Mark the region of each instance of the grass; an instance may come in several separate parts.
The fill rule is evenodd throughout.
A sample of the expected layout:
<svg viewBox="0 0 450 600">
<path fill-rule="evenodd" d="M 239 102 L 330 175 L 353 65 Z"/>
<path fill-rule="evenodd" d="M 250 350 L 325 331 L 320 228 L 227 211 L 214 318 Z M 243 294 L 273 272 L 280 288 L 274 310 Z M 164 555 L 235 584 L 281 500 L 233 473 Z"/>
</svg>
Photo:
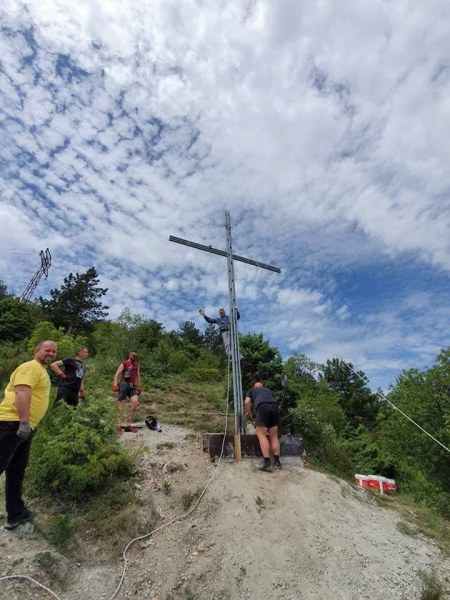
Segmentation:
<svg viewBox="0 0 450 600">
<path fill-rule="evenodd" d="M 407 535 L 421 535 L 433 539 L 444 553 L 450 555 L 450 522 L 447 520 L 435 510 L 423 504 L 418 503 L 408 496 L 403 494 L 385 494 L 383 495 L 367 490 L 374 502 L 383 507 L 395 510 L 403 519 L 397 527 L 401 532 Z"/>
<path fill-rule="evenodd" d="M 401 532 L 403 534 L 412 537 L 417 537 L 417 530 L 409 523 L 405 521 L 399 521 L 396 526 L 397 530 Z"/>
<path fill-rule="evenodd" d="M 196 501 L 202 491 L 201 488 L 194 492 L 189 492 L 191 491 L 186 492 L 181 495 L 181 503 L 184 510 L 187 511 L 191 506 L 195 499 Z"/>
<path fill-rule="evenodd" d="M 164 479 L 162 483 L 162 488 L 165 495 L 170 495 L 172 491 L 172 487 L 171 482 L 165 479 Z"/>
<path fill-rule="evenodd" d="M 444 600 L 444 593 L 443 586 L 432 572 L 428 573 L 423 572 L 421 573 L 422 583 L 422 590 L 420 600 Z"/>
<path fill-rule="evenodd" d="M 141 407 L 140 414 L 151 414 L 156 415 L 159 421 L 188 428 L 198 432 L 220 432 L 225 428 L 226 399 L 221 396 L 220 384 L 214 383 L 192 383 L 187 382 L 174 385 L 166 390 L 154 389 L 149 392 L 144 392 L 140 398 Z M 228 418 L 233 420 L 233 415 L 229 413 Z"/>
</svg>

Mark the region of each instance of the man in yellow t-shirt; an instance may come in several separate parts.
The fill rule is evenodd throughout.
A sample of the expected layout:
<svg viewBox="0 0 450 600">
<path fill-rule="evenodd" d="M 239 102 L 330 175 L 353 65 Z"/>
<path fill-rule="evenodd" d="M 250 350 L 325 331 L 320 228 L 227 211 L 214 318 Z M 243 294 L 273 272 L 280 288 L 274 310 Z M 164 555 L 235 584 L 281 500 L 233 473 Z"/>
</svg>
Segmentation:
<svg viewBox="0 0 450 600">
<path fill-rule="evenodd" d="M 47 371 L 48 366 L 54 361 L 57 351 L 57 345 L 52 341 L 47 340 L 40 343 L 35 348 L 33 360 L 22 364 L 13 372 L 6 388 L 4 400 L 0 404 L 0 475 L 5 470 L 5 494 L 7 517 L 5 528 L 9 530 L 14 529 L 22 523 L 32 520 L 33 514 L 25 505 L 22 498 L 23 480 L 28 461 L 34 430 L 48 409 L 50 390 L 50 381 Z"/>
</svg>

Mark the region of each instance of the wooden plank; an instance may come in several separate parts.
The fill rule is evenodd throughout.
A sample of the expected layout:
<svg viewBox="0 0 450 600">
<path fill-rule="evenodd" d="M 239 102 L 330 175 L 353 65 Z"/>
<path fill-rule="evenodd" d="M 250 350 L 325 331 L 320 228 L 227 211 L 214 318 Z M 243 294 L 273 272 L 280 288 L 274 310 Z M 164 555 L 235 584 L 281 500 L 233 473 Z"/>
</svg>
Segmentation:
<svg viewBox="0 0 450 600">
<path fill-rule="evenodd" d="M 225 443 L 223 443 L 224 434 L 219 433 L 207 433 L 202 436 L 203 451 L 209 453 L 211 460 L 221 455 L 223 444 L 223 457 L 228 458 L 235 458 L 235 451 L 234 434 L 227 434 L 225 438 Z M 280 442 L 281 456 L 301 456 L 304 450 L 303 437 L 296 435 L 281 435 Z M 258 439 L 256 435 L 246 434 L 240 435 L 240 447 L 242 457 L 260 457 L 261 453 Z"/>
</svg>

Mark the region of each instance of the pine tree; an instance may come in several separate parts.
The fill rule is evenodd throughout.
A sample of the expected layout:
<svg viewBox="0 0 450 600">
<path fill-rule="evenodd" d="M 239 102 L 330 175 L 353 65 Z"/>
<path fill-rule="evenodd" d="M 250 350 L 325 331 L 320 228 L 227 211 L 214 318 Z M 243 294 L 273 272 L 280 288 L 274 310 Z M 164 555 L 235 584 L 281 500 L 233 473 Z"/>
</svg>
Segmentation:
<svg viewBox="0 0 450 600">
<path fill-rule="evenodd" d="M 39 300 L 47 318 L 57 327 L 63 327 L 67 333 L 86 333 L 91 331 L 94 323 L 105 318 L 109 307 L 102 304 L 100 298 L 105 295 L 108 289 L 99 287 L 98 275 L 95 268 L 91 267 L 84 273 L 75 275 L 71 273 L 65 279 L 60 289 L 54 289 L 50 291 L 51 300 L 40 297 Z"/>
</svg>

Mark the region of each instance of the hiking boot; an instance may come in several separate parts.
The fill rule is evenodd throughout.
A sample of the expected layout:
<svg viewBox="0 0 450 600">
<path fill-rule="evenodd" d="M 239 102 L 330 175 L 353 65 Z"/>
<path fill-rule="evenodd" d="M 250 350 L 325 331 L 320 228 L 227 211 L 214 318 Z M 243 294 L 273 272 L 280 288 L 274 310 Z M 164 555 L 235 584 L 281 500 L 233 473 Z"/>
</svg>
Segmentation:
<svg viewBox="0 0 450 600">
<path fill-rule="evenodd" d="M 282 469 L 282 465 L 281 462 L 274 462 L 274 465 L 273 466 L 275 470 L 280 470 Z"/>
<path fill-rule="evenodd" d="M 263 471 L 272 472 L 272 467 L 270 463 L 271 462 L 267 463 L 263 460 L 260 464 L 258 468 L 259 470 Z"/>
<path fill-rule="evenodd" d="M 30 510 L 26 508 L 19 517 L 13 520 L 7 520 L 4 526 L 5 530 L 13 530 L 17 528 L 21 524 L 33 521 L 34 517 L 35 517 L 35 513 Z"/>
</svg>

